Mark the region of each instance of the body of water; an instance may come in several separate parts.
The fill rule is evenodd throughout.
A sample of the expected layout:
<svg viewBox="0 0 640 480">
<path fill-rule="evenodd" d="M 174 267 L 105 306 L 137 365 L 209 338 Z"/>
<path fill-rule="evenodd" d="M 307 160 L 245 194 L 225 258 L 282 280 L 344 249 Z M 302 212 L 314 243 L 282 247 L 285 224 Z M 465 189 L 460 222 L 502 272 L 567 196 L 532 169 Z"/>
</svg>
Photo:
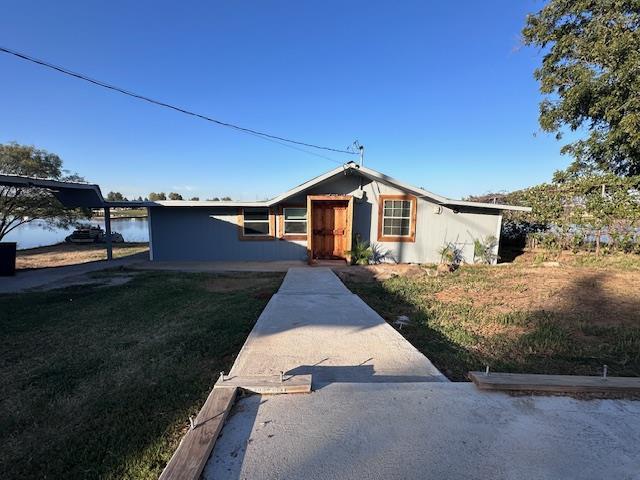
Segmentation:
<svg viewBox="0 0 640 480">
<path fill-rule="evenodd" d="M 20 226 L 8 234 L 3 240 L 7 242 L 17 242 L 17 249 L 25 249 L 56 244 L 64 241 L 66 236 L 72 233 L 75 228 L 64 229 L 54 228 L 55 229 L 44 228 L 45 222 L 37 220 Z M 111 219 L 111 226 L 112 232 L 117 232 L 121 234 L 126 242 L 148 242 L 149 238 L 148 233 L 148 218 L 128 218 L 126 219 Z M 100 226 L 104 229 L 104 221 L 101 219 L 93 219 L 81 223 L 89 223 Z"/>
</svg>

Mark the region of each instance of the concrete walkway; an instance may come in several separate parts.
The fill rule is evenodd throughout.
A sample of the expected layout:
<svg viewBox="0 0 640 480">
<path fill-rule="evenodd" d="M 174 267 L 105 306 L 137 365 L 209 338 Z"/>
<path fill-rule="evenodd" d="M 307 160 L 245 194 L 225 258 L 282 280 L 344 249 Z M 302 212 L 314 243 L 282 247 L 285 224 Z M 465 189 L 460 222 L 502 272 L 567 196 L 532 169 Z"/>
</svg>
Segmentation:
<svg viewBox="0 0 640 480">
<path fill-rule="evenodd" d="M 313 374 L 315 391 L 308 395 L 248 396 L 237 402 L 202 475 L 206 479 L 441 479 L 452 478 L 495 479 L 640 479 L 640 402 L 615 400 L 582 401 L 561 397 L 510 396 L 502 393 L 479 392 L 471 383 L 448 383 L 429 362 L 326 269 L 290 269 L 281 288 L 263 312 L 234 365 L 231 374 L 274 374 L 280 370 Z"/>
<path fill-rule="evenodd" d="M 17 293 L 28 290 L 39 289 L 60 288 L 79 283 L 86 283 L 86 279 L 80 281 L 80 277 L 92 272 L 123 266 L 128 266 L 143 261 L 148 257 L 148 253 L 139 253 L 122 258 L 110 261 L 103 260 L 73 265 L 58 267 L 44 268 L 22 271 L 18 270 L 15 276 L 9 277 L 0 277 L 0 294 L 5 293 Z M 73 280 L 77 277 L 78 281 Z"/>
<path fill-rule="evenodd" d="M 278 292 L 272 298 L 260 317 L 239 354 L 230 375 L 274 375 L 282 371 L 291 374 L 312 374 L 314 389 L 331 382 L 403 382 L 448 381 L 425 356 L 417 350 L 383 319 L 356 295 L 352 294 L 329 268 L 292 268 L 288 272 Z"/>
</svg>

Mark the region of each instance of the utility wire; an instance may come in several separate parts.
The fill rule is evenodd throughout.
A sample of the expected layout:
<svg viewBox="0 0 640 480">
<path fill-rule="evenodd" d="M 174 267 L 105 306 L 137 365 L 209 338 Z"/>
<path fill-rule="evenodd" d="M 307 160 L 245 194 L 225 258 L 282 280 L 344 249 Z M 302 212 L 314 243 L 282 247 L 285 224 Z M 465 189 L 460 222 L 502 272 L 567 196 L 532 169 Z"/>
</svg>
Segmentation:
<svg viewBox="0 0 640 480">
<path fill-rule="evenodd" d="M 23 53 L 4 47 L 0 46 L 0 52 L 6 53 L 30 62 L 49 68 L 64 74 L 123 94 L 128 96 L 170 109 L 214 123 L 218 125 L 246 133 L 266 139 L 270 139 L 278 143 L 283 142 L 323 150 L 352 155 L 356 155 L 358 152 L 334 148 L 312 144 L 274 135 L 225 122 L 189 110 L 147 97 L 87 76 L 57 65 L 35 58 Z M 328 157 L 320 156 L 337 163 L 342 163 Z M 304 152 L 312 154 L 314 153 L 301 149 L 299 150 Z"/>
</svg>

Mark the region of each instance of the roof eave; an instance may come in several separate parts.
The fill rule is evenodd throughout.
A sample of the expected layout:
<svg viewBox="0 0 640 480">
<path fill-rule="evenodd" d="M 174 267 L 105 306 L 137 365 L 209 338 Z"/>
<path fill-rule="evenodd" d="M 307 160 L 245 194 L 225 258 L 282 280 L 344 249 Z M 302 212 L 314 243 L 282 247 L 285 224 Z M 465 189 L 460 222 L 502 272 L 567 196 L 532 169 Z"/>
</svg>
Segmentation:
<svg viewBox="0 0 640 480">
<path fill-rule="evenodd" d="M 491 209 L 508 211 L 512 211 L 531 212 L 533 208 L 529 207 L 501 204 L 465 201 L 449 200 L 441 204 L 447 206 L 476 208 L 483 209 Z"/>
<path fill-rule="evenodd" d="M 167 200 L 165 201 L 159 201 L 153 202 L 153 206 L 176 207 L 225 207 L 229 208 L 238 207 L 270 207 L 269 203 L 264 201 L 256 202 L 219 201 L 200 201 L 178 200 Z"/>
</svg>

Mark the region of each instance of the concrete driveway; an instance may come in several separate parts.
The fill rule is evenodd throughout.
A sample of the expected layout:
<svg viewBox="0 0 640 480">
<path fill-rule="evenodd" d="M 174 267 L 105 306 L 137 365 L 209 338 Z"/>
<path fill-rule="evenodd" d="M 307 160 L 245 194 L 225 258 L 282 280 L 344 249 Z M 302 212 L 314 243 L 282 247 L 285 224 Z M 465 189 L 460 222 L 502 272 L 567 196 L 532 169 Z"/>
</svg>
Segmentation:
<svg viewBox="0 0 640 480">
<path fill-rule="evenodd" d="M 481 392 L 469 383 L 448 383 L 435 367 L 326 269 L 290 269 L 281 288 L 263 312 L 234 365 L 231 374 L 274 374 L 280 370 L 313 374 L 314 392 L 308 395 L 251 396 L 238 400 L 203 472 L 204 479 L 492 479 L 640 479 L 640 402 L 615 400 L 582 401 L 563 397 L 533 397 Z"/>
</svg>

